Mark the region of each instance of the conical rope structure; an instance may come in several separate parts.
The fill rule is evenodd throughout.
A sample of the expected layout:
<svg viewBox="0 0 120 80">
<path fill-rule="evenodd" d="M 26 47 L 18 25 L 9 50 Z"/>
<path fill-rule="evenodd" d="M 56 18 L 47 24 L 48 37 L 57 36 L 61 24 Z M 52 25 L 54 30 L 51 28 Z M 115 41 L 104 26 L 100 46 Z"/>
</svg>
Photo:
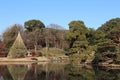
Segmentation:
<svg viewBox="0 0 120 80">
<path fill-rule="evenodd" d="M 25 45 L 21 36 L 20 32 L 19 32 L 17 37 L 15 41 L 10 49 L 10 50 L 7 57 L 10 58 L 16 58 L 25 57 L 27 53 L 27 49 Z"/>
</svg>

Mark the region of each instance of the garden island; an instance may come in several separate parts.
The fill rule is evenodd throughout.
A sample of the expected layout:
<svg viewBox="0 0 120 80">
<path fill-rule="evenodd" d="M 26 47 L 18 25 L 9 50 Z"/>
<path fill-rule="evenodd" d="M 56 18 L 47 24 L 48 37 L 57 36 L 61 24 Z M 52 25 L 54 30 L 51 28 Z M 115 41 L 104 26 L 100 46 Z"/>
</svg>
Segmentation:
<svg viewBox="0 0 120 80">
<path fill-rule="evenodd" d="M 0 62 L 10 62 L 23 61 L 21 62 L 30 61 L 69 61 L 70 63 L 77 64 L 84 64 L 82 63 L 91 64 L 96 64 L 102 66 L 115 66 L 120 67 L 119 65 L 120 63 L 120 18 L 114 18 L 108 21 L 107 21 L 103 24 L 97 29 L 89 28 L 85 25 L 83 21 L 79 20 L 75 21 L 75 20 L 70 22 L 69 25 L 69 30 L 66 30 L 59 25 L 55 24 L 50 24 L 50 25 L 46 27 L 42 21 L 34 19 L 26 21 L 23 26 L 19 24 L 16 24 L 10 27 L 3 33 L 1 38 L 0 39 L 0 53 L 1 59 L 0 57 Z"/>
</svg>

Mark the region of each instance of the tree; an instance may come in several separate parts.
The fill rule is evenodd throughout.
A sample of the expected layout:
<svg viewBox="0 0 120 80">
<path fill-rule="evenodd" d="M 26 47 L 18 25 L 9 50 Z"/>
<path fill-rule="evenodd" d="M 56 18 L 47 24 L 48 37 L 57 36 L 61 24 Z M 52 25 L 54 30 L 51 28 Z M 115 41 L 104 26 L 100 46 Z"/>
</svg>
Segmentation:
<svg viewBox="0 0 120 80">
<path fill-rule="evenodd" d="M 65 30 L 62 26 L 55 24 L 51 24 L 47 26 L 49 28 L 45 30 L 48 30 L 46 31 L 47 33 L 48 38 L 49 36 L 49 40 L 51 40 L 51 41 L 50 45 L 52 42 L 52 46 L 58 48 L 62 48 L 62 49 L 67 47 L 67 42 L 65 40 L 64 35 L 66 34 L 67 30 Z"/>
<path fill-rule="evenodd" d="M 0 34 L 0 54 L 3 50 L 3 47 L 2 36 Z"/>
<path fill-rule="evenodd" d="M 115 43 L 114 44 L 112 40 L 110 41 L 111 40 L 107 41 L 103 43 L 99 43 L 96 51 L 95 57 L 93 61 L 93 63 L 98 64 L 100 62 L 106 62 L 111 63 L 116 60 L 117 56 L 116 53 L 117 49 L 116 51 L 117 47 L 116 49 L 117 45 Z"/>
<path fill-rule="evenodd" d="M 26 30 L 30 31 L 34 31 L 36 29 L 40 29 L 45 28 L 45 25 L 43 24 L 44 23 L 39 20 L 32 19 L 34 20 L 29 20 L 24 23 L 24 26 Z"/>
<path fill-rule="evenodd" d="M 27 53 L 27 49 L 20 34 L 20 32 L 19 32 L 17 37 L 12 46 L 10 49 L 10 50 L 7 57 L 12 58 L 16 58 L 25 57 Z"/>
<path fill-rule="evenodd" d="M 0 54 L 3 50 L 3 44 L 0 40 Z"/>
<path fill-rule="evenodd" d="M 41 44 L 44 45 L 40 42 L 43 41 L 42 36 L 43 32 L 43 28 L 45 28 L 45 25 L 43 24 L 44 23 L 39 20 L 31 19 L 33 20 L 29 20 L 24 23 L 24 26 L 26 30 L 26 33 L 29 34 L 25 36 L 29 37 L 26 39 L 27 48 L 29 46 L 29 48 L 34 46 L 35 50 L 35 53 L 37 48 L 39 46 L 41 46 Z M 28 45 L 30 44 L 28 43 L 32 43 L 32 45 Z M 28 35 L 30 34 L 32 34 L 32 35 Z M 30 37 L 31 37 L 31 38 L 30 39 Z"/>
<path fill-rule="evenodd" d="M 28 50 L 29 49 L 34 49 L 36 54 L 38 52 L 36 51 L 42 47 L 45 47 L 45 41 L 44 37 L 45 37 L 43 33 L 44 30 L 38 29 L 34 30 L 36 31 L 30 31 L 32 32 L 26 31 L 24 33 L 25 40 L 24 38 L 25 42 L 25 44 Z"/>
<path fill-rule="evenodd" d="M 23 37 L 25 41 L 24 41 L 27 48 L 28 49 L 34 49 L 35 40 L 35 36 L 34 32 L 30 32 L 26 31 L 24 33 L 24 37 Z"/>
<path fill-rule="evenodd" d="M 114 60 L 119 61 L 120 59 L 120 48 L 119 50 L 120 44 L 120 18 L 116 18 L 112 19 L 103 24 L 103 25 L 96 30 L 96 34 L 95 34 L 96 36 L 97 46 L 98 44 L 95 56 L 94 63 L 104 62 L 110 60 L 112 61 L 110 62 L 116 61 Z"/>
<path fill-rule="evenodd" d="M 46 27 L 49 28 L 50 28 L 58 30 L 65 30 L 63 27 L 57 24 L 51 24 Z"/>
<path fill-rule="evenodd" d="M 102 26 L 97 29 L 98 30 L 100 30 L 107 35 L 112 32 L 119 32 L 120 30 L 120 18 L 114 18 L 110 20 L 103 24 Z"/>
<path fill-rule="evenodd" d="M 17 36 L 18 32 L 23 32 L 23 27 L 21 25 L 17 24 L 16 24 L 12 26 L 6 30 L 3 34 L 3 42 L 5 49 L 6 52 L 4 53 L 8 53 L 9 50 L 15 40 L 15 39 Z"/>
<path fill-rule="evenodd" d="M 69 23 L 69 30 L 66 34 L 65 39 L 66 37 L 66 40 L 70 42 L 69 45 L 70 46 L 69 49 L 70 53 L 68 54 L 81 53 L 85 53 L 83 52 L 87 49 L 88 43 L 88 42 L 86 38 L 86 33 L 87 35 L 88 30 L 84 24 L 84 22 L 82 21 L 73 21 Z"/>
<path fill-rule="evenodd" d="M 88 41 L 90 46 L 94 46 L 95 44 L 95 30 L 93 28 L 89 28 L 88 30 L 88 34 L 87 32 L 86 37 Z"/>
<path fill-rule="evenodd" d="M 115 32 L 119 32 L 120 30 L 120 18 L 114 18 L 110 20 L 105 23 L 100 27 L 96 30 L 96 34 L 97 32 L 96 37 L 99 41 L 100 38 L 105 39 L 109 39 L 109 36 L 113 34 Z M 98 36 L 98 34 L 99 34 L 99 35 Z M 105 41 L 105 40 L 104 39 L 104 41 Z"/>
<path fill-rule="evenodd" d="M 106 22 L 102 25 L 101 24 L 101 28 L 100 26 L 95 32 L 95 36 L 94 34 L 95 38 L 95 44 L 97 44 L 102 43 L 107 41 L 112 37 L 110 36 L 117 32 L 119 33 L 120 29 L 120 18 L 114 18 Z"/>
</svg>

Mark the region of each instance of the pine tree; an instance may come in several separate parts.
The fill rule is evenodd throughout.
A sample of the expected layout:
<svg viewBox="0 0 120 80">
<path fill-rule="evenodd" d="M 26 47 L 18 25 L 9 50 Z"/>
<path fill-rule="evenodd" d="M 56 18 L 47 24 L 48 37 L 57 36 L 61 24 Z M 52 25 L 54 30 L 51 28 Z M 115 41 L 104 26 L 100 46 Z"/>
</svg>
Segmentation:
<svg viewBox="0 0 120 80">
<path fill-rule="evenodd" d="M 19 32 L 17 37 L 15 41 L 10 49 L 10 50 L 7 57 L 10 58 L 16 58 L 25 57 L 25 56 L 27 53 L 27 49 L 22 39 L 20 32 Z"/>
</svg>

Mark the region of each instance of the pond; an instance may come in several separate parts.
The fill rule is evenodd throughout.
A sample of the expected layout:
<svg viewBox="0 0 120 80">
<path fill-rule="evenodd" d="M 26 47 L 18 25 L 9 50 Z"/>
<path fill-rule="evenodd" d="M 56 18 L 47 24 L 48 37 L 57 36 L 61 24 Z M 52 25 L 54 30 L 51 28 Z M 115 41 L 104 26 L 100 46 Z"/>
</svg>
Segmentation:
<svg viewBox="0 0 120 80">
<path fill-rule="evenodd" d="M 42 62 L 40 63 L 18 63 L 20 64 L 12 63 L 0 63 L 0 80 L 120 80 L 120 70 L 116 70 L 108 69 L 103 68 L 89 65 L 75 65 L 73 66 L 72 64 L 64 63 L 50 63 Z"/>
</svg>

